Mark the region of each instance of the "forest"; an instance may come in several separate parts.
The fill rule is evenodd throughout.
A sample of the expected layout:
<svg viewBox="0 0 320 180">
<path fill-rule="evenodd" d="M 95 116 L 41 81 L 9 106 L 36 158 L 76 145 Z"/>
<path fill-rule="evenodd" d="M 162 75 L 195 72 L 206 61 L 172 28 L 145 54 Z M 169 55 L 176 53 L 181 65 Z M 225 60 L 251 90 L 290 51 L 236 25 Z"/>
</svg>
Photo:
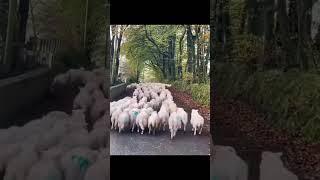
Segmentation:
<svg viewBox="0 0 320 180">
<path fill-rule="evenodd" d="M 112 84 L 116 84 L 120 82 L 119 76 L 126 77 L 127 82 L 169 82 L 187 91 L 194 90 L 193 96 L 196 100 L 200 95 L 201 103 L 209 105 L 209 101 L 207 97 L 209 93 L 209 82 L 210 58 L 209 54 L 210 49 L 209 45 L 210 35 L 209 25 L 121 25 L 111 25 L 111 58 L 110 67 L 112 67 L 110 74 Z"/>
<path fill-rule="evenodd" d="M 266 0 L 262 1 L 252 0 L 229 0 L 225 1 L 211 0 L 211 26 L 212 34 L 210 41 L 212 46 L 211 51 L 214 68 L 214 79 L 217 84 L 217 91 L 219 95 L 243 100 L 257 106 L 260 111 L 267 113 L 267 118 L 273 125 L 284 128 L 294 134 L 301 133 L 306 140 L 319 143 L 320 137 L 320 78 L 319 74 L 320 40 L 319 23 L 320 1 L 304 1 L 292 0 L 282 1 Z"/>
</svg>

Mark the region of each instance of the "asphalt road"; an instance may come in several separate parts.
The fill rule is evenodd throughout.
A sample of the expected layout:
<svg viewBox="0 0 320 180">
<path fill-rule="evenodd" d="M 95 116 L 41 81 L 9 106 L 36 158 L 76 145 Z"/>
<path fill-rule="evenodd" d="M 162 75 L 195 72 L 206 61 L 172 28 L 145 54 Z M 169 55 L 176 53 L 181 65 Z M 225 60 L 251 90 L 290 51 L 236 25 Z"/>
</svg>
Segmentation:
<svg viewBox="0 0 320 180">
<path fill-rule="evenodd" d="M 210 151 L 210 137 L 205 135 L 198 135 L 194 136 L 191 130 L 190 130 L 185 133 L 183 131 L 179 131 L 173 140 L 170 139 L 170 131 L 161 132 L 155 135 L 150 135 L 147 133 L 142 135 L 136 132 L 133 133 L 129 132 L 124 132 L 119 134 L 117 131 L 114 130 L 110 132 L 110 154 L 113 155 L 209 155 Z"/>
</svg>

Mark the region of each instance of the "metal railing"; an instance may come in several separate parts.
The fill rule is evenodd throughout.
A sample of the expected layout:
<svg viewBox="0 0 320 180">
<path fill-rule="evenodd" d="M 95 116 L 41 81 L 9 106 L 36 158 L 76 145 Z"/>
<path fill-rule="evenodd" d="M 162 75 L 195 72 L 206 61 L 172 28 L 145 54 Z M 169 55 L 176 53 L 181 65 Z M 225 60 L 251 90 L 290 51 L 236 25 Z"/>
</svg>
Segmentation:
<svg viewBox="0 0 320 180">
<path fill-rule="evenodd" d="M 35 63 L 38 65 L 46 66 L 50 68 L 51 68 L 55 59 L 57 53 L 61 47 L 61 41 L 59 40 L 41 39 L 37 39 L 36 41 L 35 39 L 35 44 L 34 48 L 30 51 L 29 52 L 34 59 Z"/>
</svg>

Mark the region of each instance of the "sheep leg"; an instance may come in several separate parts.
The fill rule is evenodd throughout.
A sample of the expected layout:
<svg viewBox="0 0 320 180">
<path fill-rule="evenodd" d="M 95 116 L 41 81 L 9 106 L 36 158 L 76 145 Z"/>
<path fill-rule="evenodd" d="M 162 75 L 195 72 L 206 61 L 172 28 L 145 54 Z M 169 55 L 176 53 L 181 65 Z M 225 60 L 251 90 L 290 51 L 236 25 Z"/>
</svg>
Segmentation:
<svg viewBox="0 0 320 180">
<path fill-rule="evenodd" d="M 199 132 L 199 136 L 201 134 L 203 127 L 202 125 Z"/>
<path fill-rule="evenodd" d="M 149 135 L 151 132 L 151 126 L 148 127 L 149 131 Z"/>
<path fill-rule="evenodd" d="M 194 135 L 196 135 L 197 128 L 195 126 L 194 131 Z"/>
<path fill-rule="evenodd" d="M 134 132 L 135 125 L 133 123 L 131 132 Z"/>
</svg>

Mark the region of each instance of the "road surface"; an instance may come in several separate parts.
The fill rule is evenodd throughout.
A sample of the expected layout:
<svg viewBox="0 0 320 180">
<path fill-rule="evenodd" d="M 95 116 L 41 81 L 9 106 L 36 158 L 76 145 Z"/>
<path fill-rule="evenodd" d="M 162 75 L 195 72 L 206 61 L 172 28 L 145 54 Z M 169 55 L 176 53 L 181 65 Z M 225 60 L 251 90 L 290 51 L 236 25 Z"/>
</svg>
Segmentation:
<svg viewBox="0 0 320 180">
<path fill-rule="evenodd" d="M 155 135 L 144 134 L 142 135 L 136 132 L 133 133 L 129 132 L 124 132 L 119 134 L 117 131 L 114 130 L 110 132 L 110 154 L 113 155 L 209 155 L 210 151 L 210 137 L 203 135 L 198 135 L 194 136 L 191 131 L 187 131 L 184 135 L 183 131 L 178 132 L 176 136 L 172 141 L 170 138 L 170 133 L 168 130 Z"/>
</svg>

